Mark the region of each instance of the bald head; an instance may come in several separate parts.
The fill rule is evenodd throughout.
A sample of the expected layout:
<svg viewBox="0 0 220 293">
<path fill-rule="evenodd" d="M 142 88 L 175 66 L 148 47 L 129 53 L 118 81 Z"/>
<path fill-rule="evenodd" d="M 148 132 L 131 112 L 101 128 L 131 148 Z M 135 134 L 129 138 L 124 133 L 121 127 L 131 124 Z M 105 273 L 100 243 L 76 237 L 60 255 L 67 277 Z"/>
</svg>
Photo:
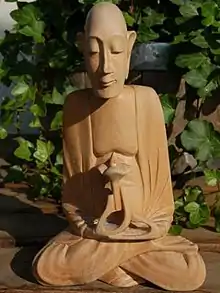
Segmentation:
<svg viewBox="0 0 220 293">
<path fill-rule="evenodd" d="M 87 16 L 85 27 L 85 29 L 86 35 L 90 35 L 95 31 L 99 31 L 103 30 L 116 33 L 117 34 L 121 34 L 126 35 L 127 31 L 126 23 L 122 13 L 119 8 L 115 5 L 111 3 L 107 2 L 101 2 L 97 4 L 93 6 L 93 7 L 90 11 Z"/>
<path fill-rule="evenodd" d="M 96 95 L 103 98 L 111 98 L 116 97 L 123 91 L 124 83 L 129 71 L 130 58 L 132 46 L 133 46 L 136 36 L 136 32 L 128 32 L 123 14 L 116 5 L 105 2 L 101 2 L 92 7 L 88 15 L 85 26 L 85 33 L 82 37 L 82 46 L 84 54 L 87 71 L 95 94 Z"/>
</svg>

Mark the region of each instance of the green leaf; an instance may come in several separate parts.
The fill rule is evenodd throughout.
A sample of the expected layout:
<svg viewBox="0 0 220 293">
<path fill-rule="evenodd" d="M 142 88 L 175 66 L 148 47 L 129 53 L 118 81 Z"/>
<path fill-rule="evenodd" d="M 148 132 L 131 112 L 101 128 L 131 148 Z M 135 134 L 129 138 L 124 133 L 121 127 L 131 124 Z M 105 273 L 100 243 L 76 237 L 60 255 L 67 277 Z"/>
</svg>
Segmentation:
<svg viewBox="0 0 220 293">
<path fill-rule="evenodd" d="M 34 116 L 44 117 L 46 114 L 46 108 L 44 103 L 40 103 L 42 104 L 34 104 L 30 107 L 30 111 L 32 112 Z"/>
<path fill-rule="evenodd" d="M 175 19 L 175 23 L 178 25 L 180 25 L 184 23 L 188 20 L 188 18 L 180 17 L 176 17 Z"/>
<path fill-rule="evenodd" d="M 41 21 L 36 21 L 31 25 L 33 26 L 27 25 L 25 26 L 19 30 L 20 33 L 27 36 L 32 37 L 36 43 L 42 43 L 44 42 L 44 38 L 42 34 L 43 34 L 45 25 L 45 23 Z"/>
<path fill-rule="evenodd" d="M 218 9 L 218 5 L 213 1 L 207 1 L 203 3 L 201 7 L 201 13 L 203 17 L 214 17 Z"/>
<path fill-rule="evenodd" d="M 190 187 L 185 188 L 184 192 L 185 194 L 185 201 L 189 203 L 190 202 L 196 202 L 198 197 L 199 197 L 200 194 L 202 194 L 202 190 L 201 188 L 197 186 L 193 187 L 189 186 Z"/>
<path fill-rule="evenodd" d="M 204 170 L 204 171 L 206 183 L 210 186 L 217 186 L 220 181 L 220 170 L 213 170 L 208 169 Z"/>
<path fill-rule="evenodd" d="M 187 204 L 184 208 L 185 211 L 189 213 L 193 213 L 197 211 L 200 207 L 201 206 L 197 203 L 195 202 L 191 202 Z"/>
<path fill-rule="evenodd" d="M 11 92 L 12 94 L 12 95 L 16 96 L 24 94 L 28 91 L 29 87 L 30 86 L 23 81 L 22 81 L 18 83 L 17 83 L 14 88 L 13 88 Z"/>
<path fill-rule="evenodd" d="M 206 86 L 207 82 L 207 80 L 203 75 L 200 70 L 194 69 L 185 74 L 184 77 L 185 81 L 190 85 L 195 88 L 200 88 Z"/>
<path fill-rule="evenodd" d="M 63 153 L 61 152 L 59 152 L 56 157 L 56 161 L 55 163 L 56 167 L 58 165 L 63 165 Z"/>
<path fill-rule="evenodd" d="M 31 149 L 33 149 L 33 144 L 27 140 L 21 137 L 16 138 L 14 139 L 19 143 L 19 147 L 14 151 L 14 155 L 19 158 L 27 161 L 31 161 L 31 157 L 32 153 L 30 150 Z"/>
<path fill-rule="evenodd" d="M 49 182 L 50 184 L 50 180 L 48 176 L 44 174 L 40 174 L 40 176 L 44 182 L 48 184 Z"/>
<path fill-rule="evenodd" d="M 218 82 L 217 81 L 213 79 L 213 80 L 210 81 L 206 86 L 199 89 L 197 93 L 198 93 L 199 97 L 202 97 L 200 98 L 205 99 L 207 97 L 211 96 L 212 91 L 216 90 L 219 86 Z"/>
<path fill-rule="evenodd" d="M 8 134 L 5 128 L 4 128 L 0 126 L 0 139 L 5 139 L 6 138 Z"/>
<path fill-rule="evenodd" d="M 206 17 L 206 18 L 202 20 L 202 24 L 205 26 L 209 26 L 214 24 L 215 22 L 215 17 L 213 16 L 208 16 L 210 17 Z"/>
<path fill-rule="evenodd" d="M 169 234 L 176 236 L 181 234 L 183 228 L 179 225 L 172 225 L 169 230 Z"/>
<path fill-rule="evenodd" d="M 53 143 L 49 141 L 45 142 L 41 140 L 37 140 L 37 149 L 34 153 L 33 156 L 38 160 L 43 163 L 45 163 L 49 158 L 55 149 Z"/>
<path fill-rule="evenodd" d="M 25 25 L 31 25 L 39 18 L 40 14 L 39 9 L 31 3 L 28 4 L 27 4 L 21 9 L 13 10 L 10 14 L 13 19 L 20 25 L 22 26 Z"/>
<path fill-rule="evenodd" d="M 171 0 L 169 1 L 179 6 L 184 5 L 184 0 Z"/>
<path fill-rule="evenodd" d="M 202 35 L 199 35 L 197 36 L 191 40 L 192 43 L 197 46 L 201 48 L 209 48 L 209 45 L 205 39 Z"/>
<path fill-rule="evenodd" d="M 51 168 L 51 172 L 55 174 L 56 175 L 60 176 L 61 175 L 57 168 L 54 166 Z"/>
<path fill-rule="evenodd" d="M 62 124 L 63 111 L 58 111 L 53 119 L 51 123 L 51 127 L 49 128 L 52 130 L 57 130 L 61 128 Z"/>
<path fill-rule="evenodd" d="M 205 62 L 207 62 L 208 58 L 203 54 L 200 51 L 199 53 L 185 54 L 179 55 L 176 59 L 175 64 L 180 67 L 183 68 L 195 69 L 199 67 Z"/>
<path fill-rule="evenodd" d="M 179 35 L 178 35 L 174 37 L 174 42 L 173 40 L 172 44 L 177 44 L 188 41 L 185 39 L 186 35 L 185 34 L 181 34 Z"/>
<path fill-rule="evenodd" d="M 210 216 L 210 211 L 207 205 L 205 204 L 199 205 L 199 204 L 195 202 L 191 202 L 187 204 L 184 209 L 185 209 L 186 212 L 190 213 L 189 219 L 191 224 L 196 225 L 198 225 L 205 224 L 208 220 Z"/>
<path fill-rule="evenodd" d="M 39 117 L 34 117 L 34 119 L 30 122 L 29 127 L 34 128 L 41 128 L 42 127 Z"/>
<path fill-rule="evenodd" d="M 220 207 L 218 204 L 216 207 L 215 205 L 213 216 L 214 214 L 215 222 L 215 228 L 216 232 L 220 233 Z"/>
<path fill-rule="evenodd" d="M 53 104 L 63 105 L 64 103 L 64 96 L 60 93 L 58 91 L 55 86 L 53 89 L 53 90 L 51 99 L 48 101 L 46 102 Z"/>
<path fill-rule="evenodd" d="M 216 139 L 217 134 L 214 130 L 212 124 L 206 121 L 197 119 L 196 120 L 190 121 L 186 129 L 182 132 L 181 137 L 181 141 L 184 148 L 189 151 L 195 151 L 195 155 L 196 159 L 202 161 L 206 161 L 211 158 L 214 155 L 215 149 L 219 149 L 220 145 L 220 141 L 217 137 Z"/>
<path fill-rule="evenodd" d="M 215 221 L 215 229 L 217 233 L 220 233 L 220 218 L 216 218 Z"/>
<path fill-rule="evenodd" d="M 163 109 L 165 122 L 166 124 L 170 124 L 173 120 L 175 113 L 177 104 L 177 100 L 175 96 L 175 98 L 170 96 L 171 95 L 166 94 L 164 95 L 162 95 L 161 100 L 162 107 Z"/>
<path fill-rule="evenodd" d="M 143 43 L 157 39 L 159 36 L 159 34 L 155 32 L 151 29 L 141 24 L 139 28 L 138 38 L 138 42 Z"/>
<path fill-rule="evenodd" d="M 24 173 L 21 167 L 22 166 L 15 165 L 11 167 L 10 167 L 6 176 L 5 178 L 4 176 L 4 180 L 5 184 L 7 182 L 12 182 L 17 183 L 22 182 L 25 178 Z"/>
<path fill-rule="evenodd" d="M 187 2 L 180 7 L 179 10 L 181 15 L 187 18 L 193 17 L 198 15 L 198 10 L 197 12 L 198 5 L 196 5 L 192 2 L 191 1 L 189 2 L 189 1 Z"/>
<path fill-rule="evenodd" d="M 175 203 L 175 210 L 179 209 L 179 208 L 184 206 L 184 202 L 182 198 L 180 198 L 176 200 L 175 201 L 174 205 Z"/>
<path fill-rule="evenodd" d="M 162 25 L 165 19 L 165 18 L 164 14 L 160 13 L 158 13 L 154 10 L 149 7 L 148 7 L 143 10 L 143 12 L 148 15 L 142 18 L 142 22 L 143 22 L 145 26 L 149 28 L 156 25 Z"/>
<path fill-rule="evenodd" d="M 207 205 L 205 203 L 204 205 L 200 205 L 198 210 L 194 212 L 190 213 L 190 217 L 189 218 L 191 223 L 195 225 L 199 224 L 202 225 L 204 224 L 209 220 L 210 216 L 210 211 Z"/>
<path fill-rule="evenodd" d="M 128 26 L 133 26 L 135 22 L 135 19 L 127 12 L 123 12 L 124 17 L 126 22 Z"/>
</svg>

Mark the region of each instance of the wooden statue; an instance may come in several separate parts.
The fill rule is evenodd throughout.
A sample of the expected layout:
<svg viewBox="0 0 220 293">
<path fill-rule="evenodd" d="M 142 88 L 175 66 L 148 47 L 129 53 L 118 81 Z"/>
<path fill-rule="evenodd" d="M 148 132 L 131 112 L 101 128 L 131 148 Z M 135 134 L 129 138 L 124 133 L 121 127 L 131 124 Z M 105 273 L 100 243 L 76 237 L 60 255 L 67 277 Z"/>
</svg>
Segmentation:
<svg viewBox="0 0 220 293">
<path fill-rule="evenodd" d="M 99 280 L 118 287 L 128 287 L 149 281 L 167 290 L 193 290 L 201 286 L 204 281 L 206 273 L 205 266 L 196 245 L 181 237 L 168 235 L 173 216 L 174 208 L 166 135 L 161 105 L 158 96 L 152 88 L 140 86 L 124 86 L 125 81 L 128 75 L 131 51 L 136 38 L 136 32 L 128 32 L 121 11 L 113 4 L 102 2 L 94 6 L 88 14 L 84 33 L 80 39 L 92 88 L 78 91 L 69 95 L 64 105 L 63 136 L 64 164 L 64 186 L 62 200 L 64 211 L 69 222 L 69 228 L 55 237 L 39 252 L 34 261 L 34 273 L 40 283 L 50 285 L 80 285 Z"/>
</svg>

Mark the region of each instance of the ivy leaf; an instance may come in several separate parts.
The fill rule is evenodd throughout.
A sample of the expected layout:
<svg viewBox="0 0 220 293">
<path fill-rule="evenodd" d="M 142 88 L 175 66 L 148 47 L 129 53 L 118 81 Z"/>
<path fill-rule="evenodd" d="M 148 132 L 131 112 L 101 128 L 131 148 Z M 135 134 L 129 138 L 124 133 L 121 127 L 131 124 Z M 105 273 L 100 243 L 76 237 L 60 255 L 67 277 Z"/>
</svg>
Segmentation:
<svg viewBox="0 0 220 293">
<path fill-rule="evenodd" d="M 194 187 L 188 186 L 190 187 L 185 188 L 184 192 L 185 194 L 185 201 L 189 203 L 190 202 L 196 202 L 198 197 L 202 194 L 202 190 L 201 188 L 196 186 Z"/>
<path fill-rule="evenodd" d="M 34 117 L 34 119 L 30 122 L 29 127 L 34 128 L 41 128 L 42 127 L 39 117 Z"/>
<path fill-rule="evenodd" d="M 184 206 L 184 202 L 182 198 L 178 198 L 180 199 L 175 200 L 175 210 L 178 210 L 179 208 Z"/>
<path fill-rule="evenodd" d="M 198 203 L 194 202 L 189 202 L 184 208 L 184 210 L 190 214 L 189 219 L 191 224 L 196 225 L 200 224 L 205 224 L 208 220 L 210 216 L 210 211 L 207 205 L 205 204 L 199 205 Z"/>
<path fill-rule="evenodd" d="M 53 89 L 52 95 L 52 99 L 49 101 L 47 102 L 50 103 L 54 104 L 63 105 L 64 103 L 64 98 L 62 94 L 60 94 L 56 88 L 55 86 Z"/>
<path fill-rule="evenodd" d="M 200 207 L 198 203 L 194 202 L 191 202 L 187 204 L 184 208 L 185 211 L 189 213 L 193 213 L 197 211 L 199 208 Z"/>
<path fill-rule="evenodd" d="M 4 178 L 4 182 L 12 182 L 16 183 L 21 182 L 25 179 L 24 173 L 21 167 L 17 165 L 13 165 L 15 166 L 10 167 L 8 171 L 8 174 Z"/>
<path fill-rule="evenodd" d="M 220 233 L 220 218 L 215 218 L 215 229 L 217 233 Z"/>
<path fill-rule="evenodd" d="M 28 91 L 29 87 L 30 86 L 23 81 L 20 82 L 18 82 L 12 90 L 12 92 L 11 90 L 12 95 L 16 96 L 24 94 Z"/>
<path fill-rule="evenodd" d="M 169 230 L 169 234 L 176 236 L 181 234 L 183 228 L 181 227 L 183 226 L 177 225 L 172 225 Z"/>
<path fill-rule="evenodd" d="M 216 14 L 218 7 L 218 5 L 213 1 L 206 1 L 208 2 L 204 2 L 201 7 L 201 13 L 203 17 L 205 17 L 209 18 L 210 17 L 214 17 Z"/>
<path fill-rule="evenodd" d="M 22 9 L 18 9 L 14 10 L 10 13 L 10 15 L 18 24 L 22 26 L 25 25 L 31 25 L 38 19 L 39 15 L 40 14 L 38 9 L 33 4 L 29 3 L 30 4 L 26 4 Z"/>
<path fill-rule="evenodd" d="M 170 0 L 170 3 L 171 1 L 174 5 L 175 4 L 179 6 L 184 5 L 184 2 L 186 1 L 182 0 Z"/>
<path fill-rule="evenodd" d="M 199 70 L 193 69 L 185 74 L 184 77 L 185 81 L 190 85 L 195 88 L 199 88 L 203 87 L 207 84 L 207 80 Z"/>
<path fill-rule="evenodd" d="M 25 139 L 21 137 L 16 138 L 14 139 L 19 143 L 19 147 L 14 151 L 14 155 L 19 158 L 27 161 L 31 161 L 31 157 L 32 153 L 30 150 L 31 149 L 34 147 L 32 143 Z"/>
<path fill-rule="evenodd" d="M 162 94 L 161 101 L 162 107 L 163 109 L 165 122 L 166 124 L 170 124 L 173 120 L 175 114 L 177 102 L 176 98 L 174 98 L 167 94 L 163 95 Z"/>
<path fill-rule="evenodd" d="M 207 58 L 208 59 L 205 55 L 200 52 L 198 53 L 189 54 L 185 54 L 179 55 L 176 59 L 175 64 L 180 67 L 183 68 L 195 69 L 199 67 L 205 62 L 207 62 Z"/>
<path fill-rule="evenodd" d="M 44 174 L 40 174 L 41 179 L 46 183 L 48 183 L 46 184 L 50 183 L 50 180 L 48 176 Z"/>
<path fill-rule="evenodd" d="M 44 42 L 44 38 L 42 34 L 43 34 L 45 25 L 45 23 L 41 21 L 35 21 L 31 26 L 29 25 L 24 26 L 24 27 L 19 30 L 20 33 L 26 36 L 33 37 L 34 41 L 37 43 L 42 43 Z"/>
<path fill-rule="evenodd" d="M 128 26 L 133 26 L 135 22 L 135 19 L 127 12 L 123 12 L 124 17 L 126 22 Z"/>
<path fill-rule="evenodd" d="M 55 149 L 53 143 L 49 141 L 45 142 L 41 140 L 37 140 L 37 149 L 34 153 L 33 156 L 38 160 L 43 163 L 45 163 L 53 152 L 54 150 Z"/>
<path fill-rule="evenodd" d="M 5 139 L 6 138 L 8 134 L 5 128 L 4 128 L 0 126 L 0 139 Z"/>
<path fill-rule="evenodd" d="M 205 204 L 201 205 L 200 205 L 198 210 L 194 212 L 190 213 L 190 217 L 189 218 L 191 223 L 195 225 L 200 224 L 200 225 L 204 224 L 209 220 L 210 216 L 210 212 L 209 207 Z"/>
<path fill-rule="evenodd" d="M 202 24 L 205 26 L 209 26 L 214 24 L 215 22 L 215 17 L 213 16 L 208 16 L 210 17 L 206 17 L 206 18 L 202 20 Z"/>
<path fill-rule="evenodd" d="M 181 15 L 187 18 L 193 17 L 198 15 L 198 10 L 197 12 L 198 5 L 196 5 L 190 1 L 187 2 L 180 7 L 179 10 Z"/>
<path fill-rule="evenodd" d="M 179 35 L 178 35 L 174 37 L 174 42 L 173 40 L 172 44 L 177 44 L 187 41 L 185 38 L 186 37 L 185 34 L 181 34 Z"/>
<path fill-rule="evenodd" d="M 181 140 L 183 147 L 189 151 L 195 151 L 195 155 L 196 159 L 201 161 L 204 162 L 211 158 L 215 155 L 214 154 L 220 147 L 220 140 L 211 123 L 208 122 L 203 120 L 196 119 L 194 120 L 189 122 L 188 126 L 187 126 L 186 130 L 183 131 L 181 135 Z"/>
<path fill-rule="evenodd" d="M 201 48 L 209 48 L 209 45 L 205 39 L 202 35 L 199 35 L 197 36 L 191 40 L 192 43 L 197 46 Z"/>
<path fill-rule="evenodd" d="M 206 183 L 210 186 L 217 186 L 220 181 L 220 170 L 213 170 L 208 169 L 204 170 L 204 171 Z"/>
<path fill-rule="evenodd" d="M 159 34 L 155 32 L 151 29 L 146 27 L 143 27 L 141 24 L 139 28 L 138 41 L 141 43 L 148 43 L 146 42 L 151 41 L 157 39 L 159 36 Z"/>
<path fill-rule="evenodd" d="M 51 172 L 59 176 L 61 175 L 59 171 L 56 167 L 53 166 L 51 169 Z"/>
<path fill-rule="evenodd" d="M 34 104 L 30 107 L 30 111 L 32 112 L 34 116 L 44 117 L 46 114 L 46 109 L 45 104 L 41 103 L 41 105 L 39 104 Z"/>
<path fill-rule="evenodd" d="M 56 160 L 55 164 L 56 166 L 59 165 L 63 165 L 63 154 L 64 153 L 60 152 L 56 155 Z"/>
<path fill-rule="evenodd" d="M 148 15 L 144 17 L 143 16 L 142 20 L 145 26 L 149 28 L 156 25 L 162 25 L 165 19 L 165 18 L 164 14 L 160 13 L 158 13 L 154 10 L 149 7 L 148 7 L 143 10 L 143 12 Z"/>
<path fill-rule="evenodd" d="M 198 93 L 199 97 L 202 97 L 200 98 L 205 99 L 207 97 L 211 96 L 212 91 L 213 91 L 219 87 L 219 85 L 217 81 L 213 79 L 213 80 L 210 81 L 206 86 L 199 89 L 197 93 Z"/>
<path fill-rule="evenodd" d="M 55 115 L 55 116 L 52 121 L 51 124 L 51 125 L 50 129 L 53 130 L 57 130 L 61 128 L 62 124 L 63 111 L 58 111 Z"/>
<path fill-rule="evenodd" d="M 215 226 L 216 232 L 220 233 L 220 207 L 218 204 L 214 209 L 214 213 L 213 213 L 215 220 Z"/>
</svg>

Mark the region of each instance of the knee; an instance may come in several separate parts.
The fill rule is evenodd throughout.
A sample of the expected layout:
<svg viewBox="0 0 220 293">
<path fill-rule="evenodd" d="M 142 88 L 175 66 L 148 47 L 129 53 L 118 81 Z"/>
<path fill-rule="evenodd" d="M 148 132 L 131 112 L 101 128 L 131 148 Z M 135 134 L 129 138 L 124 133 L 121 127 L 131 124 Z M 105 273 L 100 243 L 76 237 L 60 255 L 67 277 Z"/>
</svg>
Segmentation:
<svg viewBox="0 0 220 293">
<path fill-rule="evenodd" d="M 206 269 L 205 264 L 201 255 L 198 252 L 192 255 L 184 255 L 185 261 L 187 265 L 187 269 L 185 271 L 185 275 L 183 272 L 183 278 L 185 281 L 183 286 L 185 287 L 181 290 L 188 291 L 192 291 L 197 289 L 201 287 L 203 284 L 206 278 Z"/>
<path fill-rule="evenodd" d="M 67 245 L 52 243 L 41 250 L 35 258 L 33 262 L 33 274 L 35 278 L 39 283 L 43 285 L 58 286 L 66 286 L 81 285 L 95 281 L 97 279 L 94 275 L 93 270 L 88 266 L 83 265 L 83 263 L 74 262 L 74 260 L 68 257 L 68 253 L 69 247 Z"/>
</svg>

